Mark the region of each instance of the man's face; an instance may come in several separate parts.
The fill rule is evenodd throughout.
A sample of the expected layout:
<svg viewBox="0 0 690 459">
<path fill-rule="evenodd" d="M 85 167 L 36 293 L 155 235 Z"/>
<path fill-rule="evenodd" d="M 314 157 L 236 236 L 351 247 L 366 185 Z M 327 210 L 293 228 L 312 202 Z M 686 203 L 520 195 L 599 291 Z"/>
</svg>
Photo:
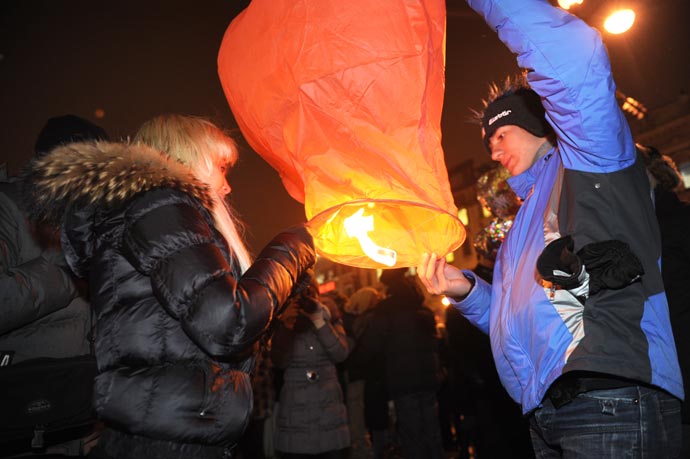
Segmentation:
<svg viewBox="0 0 690 459">
<path fill-rule="evenodd" d="M 512 177 L 524 172 L 532 166 L 536 159 L 536 153 L 545 139 L 535 136 L 521 127 L 513 125 L 506 125 L 498 128 L 489 139 L 489 145 L 492 160 L 500 162 L 504 168 L 508 170 Z"/>
</svg>

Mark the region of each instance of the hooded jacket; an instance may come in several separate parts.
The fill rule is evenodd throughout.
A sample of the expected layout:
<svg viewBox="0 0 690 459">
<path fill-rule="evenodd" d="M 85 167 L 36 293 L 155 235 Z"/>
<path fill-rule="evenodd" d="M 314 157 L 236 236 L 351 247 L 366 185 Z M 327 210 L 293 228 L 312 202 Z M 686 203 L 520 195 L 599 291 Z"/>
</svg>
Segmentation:
<svg viewBox="0 0 690 459">
<path fill-rule="evenodd" d="M 618 107 L 608 57 L 600 35 L 582 21 L 542 0 L 467 0 L 471 7 L 481 14 L 518 59 L 519 66 L 529 70 L 527 78 L 533 90 L 541 97 L 547 119 L 556 132 L 557 145 L 525 172 L 508 180 L 511 186 L 524 201 L 497 256 L 492 286 L 476 277 L 476 285 L 464 300 L 456 304 L 469 320 L 490 335 L 493 354 L 502 383 L 526 414 L 539 406 L 550 384 L 564 373 L 576 370 L 603 373 L 654 385 L 682 399 L 683 389 L 659 266 L 661 245 L 643 161 L 637 161 L 634 143 L 624 115 Z M 552 291 L 541 282 L 536 270 L 536 260 L 550 240 L 572 234 L 576 251 L 592 242 L 611 240 L 625 241 L 643 264 L 645 273 L 640 280 L 622 289 L 604 290 L 589 297 L 583 306 L 568 290 Z"/>
<path fill-rule="evenodd" d="M 95 314 L 95 346 L 99 372 L 95 384 L 95 407 L 107 426 L 132 434 L 181 443 L 232 445 L 240 438 L 252 412 L 252 395 L 248 373 L 252 365 L 252 346 L 265 330 L 276 308 L 287 300 L 295 283 L 316 259 L 311 238 L 304 228 L 281 233 L 261 252 L 252 266 L 242 275 L 221 234 L 214 228 L 209 191 L 186 166 L 146 146 L 111 143 L 80 143 L 60 147 L 35 162 L 28 177 L 34 216 L 61 223 L 61 240 L 68 264 L 76 274 L 88 278 L 91 304 Z"/>
</svg>

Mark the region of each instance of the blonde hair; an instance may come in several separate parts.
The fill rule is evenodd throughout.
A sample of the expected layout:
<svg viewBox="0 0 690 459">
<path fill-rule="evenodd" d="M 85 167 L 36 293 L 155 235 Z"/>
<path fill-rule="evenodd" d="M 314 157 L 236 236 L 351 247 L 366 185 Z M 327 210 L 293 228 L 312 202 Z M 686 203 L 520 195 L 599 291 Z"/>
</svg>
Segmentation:
<svg viewBox="0 0 690 459">
<path fill-rule="evenodd" d="M 232 166 L 237 161 L 238 155 L 236 143 L 219 128 L 208 120 L 192 116 L 171 114 L 159 116 L 145 122 L 134 137 L 134 141 L 152 147 L 189 166 L 196 178 L 207 184 L 215 169 L 225 165 Z M 243 227 L 218 190 L 212 189 L 211 194 L 213 205 L 212 213 L 216 227 L 226 240 L 230 248 L 232 256 L 236 258 L 244 274 L 251 264 L 251 259 L 241 235 Z"/>
</svg>

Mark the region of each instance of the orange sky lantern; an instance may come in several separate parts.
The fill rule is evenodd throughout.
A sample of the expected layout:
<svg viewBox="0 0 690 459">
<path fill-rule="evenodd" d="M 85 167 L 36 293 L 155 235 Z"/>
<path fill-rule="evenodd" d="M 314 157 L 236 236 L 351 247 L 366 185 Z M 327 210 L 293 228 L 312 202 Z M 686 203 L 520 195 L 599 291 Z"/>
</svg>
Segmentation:
<svg viewBox="0 0 690 459">
<path fill-rule="evenodd" d="M 457 217 L 443 156 L 440 125 L 444 88 L 445 0 L 402 1 L 340 0 L 254 0 L 227 28 L 218 56 L 219 76 L 228 101 L 246 141 L 278 172 L 289 194 L 303 204 L 319 254 L 339 263 L 368 268 L 416 266 L 421 253 L 432 251 L 442 256 L 454 250 L 465 240 L 465 229 Z"/>
</svg>

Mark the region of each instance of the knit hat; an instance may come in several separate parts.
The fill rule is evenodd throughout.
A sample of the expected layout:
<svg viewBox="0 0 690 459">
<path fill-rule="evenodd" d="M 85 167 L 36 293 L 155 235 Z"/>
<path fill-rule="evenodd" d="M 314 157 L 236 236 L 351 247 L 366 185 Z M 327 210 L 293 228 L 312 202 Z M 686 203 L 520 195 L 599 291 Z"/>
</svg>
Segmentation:
<svg viewBox="0 0 690 459">
<path fill-rule="evenodd" d="M 72 114 L 62 116 L 53 117 L 48 120 L 40 132 L 35 145 L 35 152 L 36 156 L 40 156 L 61 145 L 76 142 L 102 140 L 106 141 L 110 139 L 104 129 L 99 126 L 94 124 L 87 120 Z"/>
<path fill-rule="evenodd" d="M 380 277 L 380 281 L 384 284 L 389 287 L 393 284 L 404 280 L 409 268 L 405 267 L 403 268 L 384 269 Z"/>
<path fill-rule="evenodd" d="M 489 140 L 499 127 L 507 125 L 513 125 L 518 126 L 538 137 L 545 137 L 554 132 L 545 117 L 545 111 L 541 103 L 540 97 L 533 90 L 526 88 L 521 88 L 513 92 L 506 94 L 489 103 L 484 111 L 481 121 L 484 132 L 484 145 L 490 153 Z"/>
<path fill-rule="evenodd" d="M 349 314 L 359 315 L 365 312 L 376 304 L 380 299 L 378 291 L 371 287 L 363 287 L 353 293 L 350 298 L 345 309 Z"/>
</svg>

